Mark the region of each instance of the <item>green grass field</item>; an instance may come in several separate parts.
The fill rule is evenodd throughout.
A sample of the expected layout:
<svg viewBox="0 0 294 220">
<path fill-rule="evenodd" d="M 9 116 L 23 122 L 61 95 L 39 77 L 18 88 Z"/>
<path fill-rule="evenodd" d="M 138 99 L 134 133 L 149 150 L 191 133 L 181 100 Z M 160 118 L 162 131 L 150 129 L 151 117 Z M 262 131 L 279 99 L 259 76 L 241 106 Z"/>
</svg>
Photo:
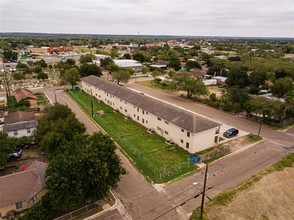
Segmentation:
<svg viewBox="0 0 294 220">
<path fill-rule="evenodd" d="M 37 98 L 37 104 L 40 105 L 46 104 L 49 103 L 49 102 L 45 95 L 43 94 L 45 93 L 37 93 L 35 94 Z"/>
<path fill-rule="evenodd" d="M 124 151 L 135 163 L 140 171 L 152 181 L 156 183 L 160 183 L 169 181 L 187 174 L 197 169 L 197 167 L 188 161 L 189 153 L 176 145 L 172 146 L 166 144 L 164 138 L 156 134 L 151 134 L 147 133 L 146 128 L 131 119 L 126 119 L 121 113 L 113 111 L 112 108 L 94 98 L 93 100 L 94 112 L 94 119 L 119 145 Z M 91 115 L 91 100 L 90 95 L 80 91 L 69 91 L 68 93 L 83 109 L 87 114 Z M 104 113 L 104 117 L 102 117 L 96 112 L 103 109 Z"/>
</svg>

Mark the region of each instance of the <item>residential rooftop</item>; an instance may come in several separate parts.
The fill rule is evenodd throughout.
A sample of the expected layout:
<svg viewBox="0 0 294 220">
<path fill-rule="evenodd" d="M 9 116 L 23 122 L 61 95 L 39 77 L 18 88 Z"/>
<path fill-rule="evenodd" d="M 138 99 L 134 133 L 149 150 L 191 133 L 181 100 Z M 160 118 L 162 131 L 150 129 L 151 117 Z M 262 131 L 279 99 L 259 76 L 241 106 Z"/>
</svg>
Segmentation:
<svg viewBox="0 0 294 220">
<path fill-rule="evenodd" d="M 196 114 L 179 108 L 155 99 L 138 92 L 133 91 L 122 86 L 117 85 L 113 83 L 92 75 L 82 78 L 81 80 L 95 87 L 107 92 L 112 95 L 146 111 L 149 112 L 158 117 L 176 125 L 190 132 L 195 133 L 201 132 L 210 129 L 220 126 L 220 124 Z"/>
</svg>

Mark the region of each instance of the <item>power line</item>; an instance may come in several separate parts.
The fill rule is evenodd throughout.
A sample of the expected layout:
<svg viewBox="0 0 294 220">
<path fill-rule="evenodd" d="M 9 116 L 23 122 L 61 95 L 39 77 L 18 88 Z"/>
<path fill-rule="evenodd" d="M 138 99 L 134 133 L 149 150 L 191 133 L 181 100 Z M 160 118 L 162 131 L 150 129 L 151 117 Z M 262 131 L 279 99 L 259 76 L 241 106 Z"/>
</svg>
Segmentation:
<svg viewBox="0 0 294 220">
<path fill-rule="evenodd" d="M 201 192 L 196 195 L 197 196 L 192 196 L 190 197 L 186 200 L 172 208 L 166 211 L 155 218 L 153 219 L 157 219 L 162 216 L 176 208 L 183 205 L 187 202 L 194 198 L 196 198 L 203 193 Z M 231 180 L 236 177 L 235 175 L 234 177 L 232 177 L 224 181 L 223 181 L 220 183 L 210 187 L 206 190 L 208 190 L 212 188 L 214 188 L 222 184 Z M 279 154 L 274 156 L 265 161 L 263 161 L 263 162 L 256 165 L 255 167 L 256 167 L 263 164 L 268 161 L 274 158 L 278 157 L 283 154 L 285 153 L 281 153 Z M 237 176 L 239 176 L 251 169 L 250 167 L 249 169 L 247 169 L 238 175 Z M 209 201 L 210 200 L 212 199 L 208 197 Z M 160 204 L 157 208 L 160 206 L 161 206 Z"/>
</svg>

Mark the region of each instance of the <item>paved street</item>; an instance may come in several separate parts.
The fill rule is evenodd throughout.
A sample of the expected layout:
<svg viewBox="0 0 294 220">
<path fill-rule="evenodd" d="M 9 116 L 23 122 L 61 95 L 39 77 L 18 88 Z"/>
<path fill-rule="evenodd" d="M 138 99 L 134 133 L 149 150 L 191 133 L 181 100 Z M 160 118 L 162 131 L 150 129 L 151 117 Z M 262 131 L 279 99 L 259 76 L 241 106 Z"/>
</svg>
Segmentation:
<svg viewBox="0 0 294 220">
<path fill-rule="evenodd" d="M 174 105 L 179 106 L 185 109 L 190 110 L 194 112 L 224 124 L 226 124 L 257 135 L 259 128 L 259 124 L 255 122 L 245 119 L 237 115 L 233 115 L 233 114 L 217 110 L 206 105 L 188 100 L 182 97 L 173 95 L 151 88 L 137 84 L 132 83 L 127 85 L 127 87 L 141 92 Z M 261 129 L 261 137 L 268 139 L 272 142 L 277 143 L 281 145 L 288 146 L 293 146 L 294 141 L 293 136 L 287 133 L 280 132 L 263 125 Z"/>
<path fill-rule="evenodd" d="M 200 172 L 165 186 L 156 186 L 157 189 L 144 178 L 134 167 L 124 154 L 118 151 L 118 153 L 128 174 L 123 177 L 114 193 L 123 205 L 116 207 L 123 219 L 187 219 L 187 215 L 193 211 L 200 203 L 200 197 L 192 198 L 200 192 L 201 192 L 204 173 Z M 294 136 L 286 134 L 264 127 L 262 135 L 266 136 L 267 140 L 228 156 L 210 165 L 209 170 L 208 187 L 213 187 L 208 190 L 207 194 L 210 198 L 221 192 L 234 187 L 238 185 L 260 171 L 282 158 L 288 151 L 283 148 L 284 145 L 290 147 L 294 141 Z M 85 124 L 89 133 L 92 133 L 99 130 L 96 124 L 83 112 L 79 108 L 64 92 L 60 91 L 55 92 L 54 88 L 45 92 L 52 102 L 54 102 L 56 92 L 57 101 L 61 103 L 66 104 L 76 113 L 78 118 Z M 248 131 L 254 130 L 257 124 L 235 116 L 222 112 L 219 114 L 217 110 L 212 109 L 212 113 L 206 106 L 197 107 L 197 112 L 206 108 L 206 114 L 215 114 L 213 119 L 221 118 L 223 122 L 228 118 L 228 124 L 235 126 Z M 195 109 L 194 105 L 199 103 L 191 103 L 178 97 L 172 98 L 168 94 L 166 98 L 163 94 L 159 93 L 164 99 L 173 100 L 179 100 L 179 102 L 185 104 L 187 109 Z M 108 212 L 96 219 L 112 219 L 113 212 Z M 246 130 L 246 123 L 250 125 Z M 194 186 L 192 182 L 199 182 Z M 234 125 L 237 121 L 239 126 Z M 147 90 L 142 91 L 147 94 Z M 151 91 L 155 94 L 157 92 Z"/>
<path fill-rule="evenodd" d="M 117 150 L 117 152 L 123 162 L 123 166 L 127 169 L 128 174 L 123 177 L 114 193 L 121 201 L 123 205 L 125 210 L 119 210 L 124 219 L 128 219 L 129 214 L 134 220 L 135 218 L 144 215 L 142 219 L 151 219 L 150 216 L 152 213 L 144 214 L 150 210 L 156 208 L 158 203 L 162 203 L 168 201 L 168 198 L 164 194 L 158 193 L 154 187 L 148 182 L 144 178 L 139 171 L 137 171 L 124 154 Z M 72 99 L 67 96 L 63 91 L 56 91 L 52 89 L 45 92 L 45 93 L 51 101 L 51 102 L 55 102 L 55 93 L 57 98 L 57 102 L 59 103 L 68 105 L 77 116 L 77 118 L 85 124 L 87 128 L 87 132 L 91 134 L 92 133 L 99 130 L 96 124 L 82 111 L 80 109 Z M 170 216 L 170 219 L 181 219 L 180 215 L 176 211 L 172 211 L 166 216 Z M 172 207 L 169 201 L 157 212 L 164 212 L 164 210 Z M 104 219 L 106 218 L 103 214 L 100 219 Z M 109 215 L 106 212 L 105 215 Z"/>
</svg>

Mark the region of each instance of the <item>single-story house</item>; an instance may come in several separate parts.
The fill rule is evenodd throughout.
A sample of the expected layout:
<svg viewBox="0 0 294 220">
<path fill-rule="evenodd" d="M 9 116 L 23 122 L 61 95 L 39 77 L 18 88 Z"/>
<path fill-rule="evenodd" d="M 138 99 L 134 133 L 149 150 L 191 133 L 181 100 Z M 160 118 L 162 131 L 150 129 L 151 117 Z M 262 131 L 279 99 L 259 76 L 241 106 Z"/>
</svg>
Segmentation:
<svg viewBox="0 0 294 220">
<path fill-rule="evenodd" d="M 115 59 L 113 60 L 115 64 L 119 66 L 121 68 L 130 68 L 134 70 L 135 72 L 139 72 L 142 71 L 143 67 L 141 63 L 139 61 L 128 59 Z"/>
<path fill-rule="evenodd" d="M 27 89 L 23 88 L 20 88 L 14 91 L 16 100 L 18 101 L 16 102 L 22 101 L 20 100 L 24 99 L 30 102 L 30 106 L 33 107 L 37 106 L 37 98 L 33 92 Z"/>
<path fill-rule="evenodd" d="M 25 136 L 27 137 L 32 136 L 34 130 L 36 130 L 38 123 L 33 112 L 29 112 L 18 111 L 14 112 L 9 112 L 7 116 L 4 117 L 4 122 L 3 131 L 7 132 L 10 137 L 14 137 L 19 138 Z"/>
<path fill-rule="evenodd" d="M 219 136 L 220 124 L 190 111 L 171 105 L 138 92 L 133 91 L 124 87 L 115 84 L 95 76 L 88 76 L 81 79 L 81 89 L 97 98 L 121 113 L 139 123 L 147 128 L 152 130 L 166 139 L 167 141 L 172 142 L 191 153 L 195 153 L 213 146 L 219 142 Z"/>
<path fill-rule="evenodd" d="M 225 84 L 227 79 L 227 77 L 219 76 L 214 76 L 211 78 L 217 80 L 217 84 Z"/>
<path fill-rule="evenodd" d="M 46 179 L 45 174 L 48 164 L 44 162 L 40 161 L 35 161 L 30 165 L 23 171 L 0 177 L 0 218 L 6 216 L 11 212 L 20 212 L 25 210 L 40 200 L 42 196 L 46 193 L 45 186 Z"/>
</svg>

